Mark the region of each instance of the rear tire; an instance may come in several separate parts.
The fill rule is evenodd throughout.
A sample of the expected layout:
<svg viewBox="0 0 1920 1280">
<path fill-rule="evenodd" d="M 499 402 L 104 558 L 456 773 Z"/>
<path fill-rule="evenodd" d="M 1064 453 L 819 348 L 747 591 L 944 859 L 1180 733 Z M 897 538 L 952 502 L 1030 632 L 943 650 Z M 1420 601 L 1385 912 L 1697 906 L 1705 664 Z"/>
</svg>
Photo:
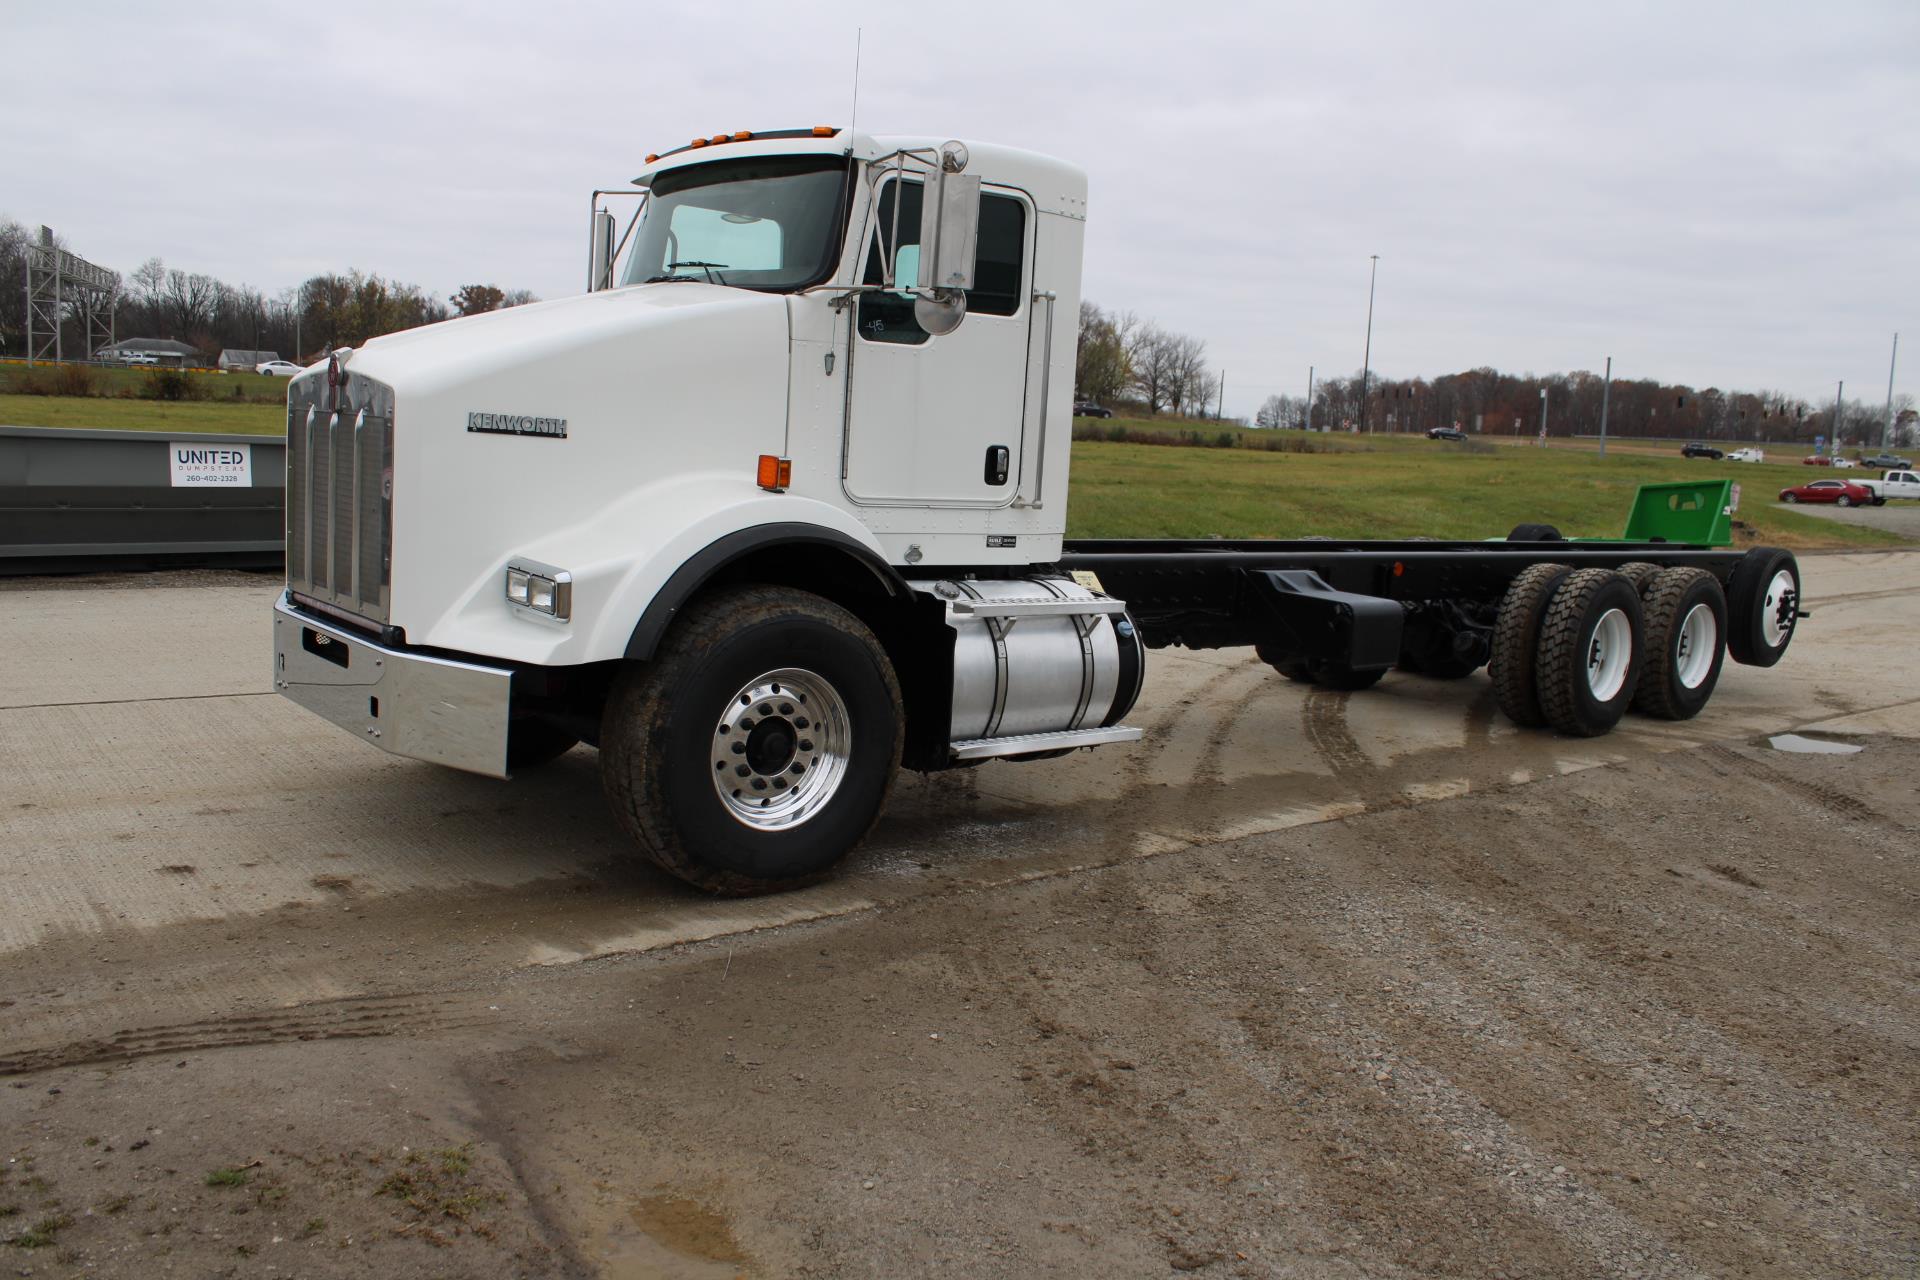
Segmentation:
<svg viewBox="0 0 1920 1280">
<path fill-rule="evenodd" d="M 1524 523 L 1514 527 L 1507 537 L 1508 542 L 1565 541 L 1564 537 L 1556 527 L 1548 524 L 1534 523 Z"/>
<path fill-rule="evenodd" d="M 1634 710 L 1658 718 L 1677 721 L 1692 718 L 1706 706 L 1716 686 L 1724 661 L 1728 611 L 1727 600 L 1717 580 L 1704 570 L 1678 567 L 1661 570 L 1645 593 L 1645 656 L 1632 704 Z"/>
<path fill-rule="evenodd" d="M 683 611 L 653 661 L 631 664 L 617 677 L 604 713 L 601 738 L 603 784 L 615 816 L 646 856 L 668 873 L 715 894 L 741 895 L 794 888 L 819 880 L 866 836 L 884 807 L 904 746 L 901 696 L 891 662 L 869 629 L 850 612 L 820 597 L 788 588 L 752 586 L 727 589 L 701 599 Z"/>
<path fill-rule="evenodd" d="M 1536 680 L 1542 712 L 1556 730 L 1569 736 L 1596 737 L 1614 728 L 1634 697 L 1644 650 L 1643 604 L 1632 583 L 1609 569 L 1586 569 L 1569 574 L 1554 595 L 1541 626 L 1536 657 Z"/>
<path fill-rule="evenodd" d="M 1797 561 L 1791 552 L 1782 549 L 1762 547 L 1749 550 L 1737 562 L 1727 591 L 1729 615 L 1726 648 L 1737 663 L 1764 667 L 1775 665 L 1785 654 L 1797 624 L 1800 589 Z"/>
<path fill-rule="evenodd" d="M 1365 690 L 1379 683 L 1386 673 L 1386 667 L 1361 670 L 1331 663 L 1317 664 L 1315 675 L 1318 684 L 1327 689 L 1348 692 Z"/>
<path fill-rule="evenodd" d="M 1853 501 L 1848 495 L 1842 494 L 1836 498 L 1836 506 L 1844 508 L 1853 506 Z"/>
<path fill-rule="evenodd" d="M 1570 571 L 1568 565 L 1540 564 L 1527 567 L 1510 585 L 1498 610 L 1488 668 L 1500 710 L 1514 723 L 1523 727 L 1544 727 L 1548 722 L 1541 708 L 1535 682 L 1535 657 L 1541 623 L 1556 590 Z"/>
<path fill-rule="evenodd" d="M 1650 584 L 1656 575 L 1661 572 L 1662 566 L 1649 562 L 1629 562 L 1618 567 L 1615 571 L 1629 580 L 1644 599 Z"/>
<path fill-rule="evenodd" d="M 1310 661 L 1278 646 L 1259 642 L 1255 647 L 1257 657 L 1291 682 L 1309 684 L 1314 682 L 1313 666 Z"/>
</svg>

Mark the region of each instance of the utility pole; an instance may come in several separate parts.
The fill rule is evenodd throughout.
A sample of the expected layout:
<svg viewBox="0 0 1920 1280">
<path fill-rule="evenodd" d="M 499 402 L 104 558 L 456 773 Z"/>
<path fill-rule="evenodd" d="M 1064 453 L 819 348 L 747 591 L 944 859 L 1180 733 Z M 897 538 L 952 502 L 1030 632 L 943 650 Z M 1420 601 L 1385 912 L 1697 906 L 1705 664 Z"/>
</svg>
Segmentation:
<svg viewBox="0 0 1920 1280">
<path fill-rule="evenodd" d="M 1540 390 L 1541 413 L 1540 442 L 1541 447 L 1545 446 L 1547 434 L 1548 390 L 1543 386 Z"/>
<path fill-rule="evenodd" d="M 1606 371 L 1603 386 L 1603 398 L 1602 413 L 1600 423 L 1600 435 L 1599 456 L 1605 458 L 1611 379 L 1611 356 L 1606 358 Z"/>
<path fill-rule="evenodd" d="M 1842 399 L 1844 387 L 1844 379 L 1837 383 L 1835 415 L 1829 445 L 1829 455 L 1837 457 L 1840 443 L 1840 430 L 1842 419 Z"/>
<path fill-rule="evenodd" d="M 1898 333 L 1896 332 L 1893 337 L 1892 355 L 1890 361 L 1888 392 L 1886 411 L 1886 424 L 1883 430 L 1882 450 L 1889 450 L 1892 446 L 1893 416 L 1893 393 L 1895 369 L 1897 363 Z"/>
<path fill-rule="evenodd" d="M 1366 340 L 1363 357 L 1363 380 L 1360 401 L 1361 420 L 1360 425 L 1363 433 L 1369 430 L 1367 405 L 1368 383 L 1370 364 L 1370 343 L 1374 298 L 1374 290 L 1379 254 L 1370 255 L 1371 260 L 1366 335 Z"/>
<path fill-rule="evenodd" d="M 1217 399 L 1216 414 L 1217 419 L 1224 419 L 1224 391 L 1226 383 L 1226 371 L 1223 367 L 1220 380 Z"/>
<path fill-rule="evenodd" d="M 1303 418 L 1304 428 L 1307 432 L 1313 431 L 1311 416 L 1313 402 L 1315 367 L 1310 365 L 1308 387 Z"/>
</svg>

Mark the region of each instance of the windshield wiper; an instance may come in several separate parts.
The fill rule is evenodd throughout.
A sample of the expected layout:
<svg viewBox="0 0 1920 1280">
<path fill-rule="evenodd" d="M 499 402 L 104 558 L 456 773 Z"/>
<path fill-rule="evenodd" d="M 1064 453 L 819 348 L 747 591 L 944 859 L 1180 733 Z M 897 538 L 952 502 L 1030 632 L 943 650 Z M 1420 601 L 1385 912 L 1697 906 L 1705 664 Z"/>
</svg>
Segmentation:
<svg viewBox="0 0 1920 1280">
<path fill-rule="evenodd" d="M 699 268 L 705 270 L 707 282 L 725 285 L 725 279 L 715 274 L 716 269 L 729 269 L 729 264 L 700 261 L 674 261 L 667 264 L 669 272 L 682 268 Z M 676 280 L 690 280 L 694 277 L 674 274 L 665 274 L 649 278 L 645 283 L 652 283 Z"/>
</svg>

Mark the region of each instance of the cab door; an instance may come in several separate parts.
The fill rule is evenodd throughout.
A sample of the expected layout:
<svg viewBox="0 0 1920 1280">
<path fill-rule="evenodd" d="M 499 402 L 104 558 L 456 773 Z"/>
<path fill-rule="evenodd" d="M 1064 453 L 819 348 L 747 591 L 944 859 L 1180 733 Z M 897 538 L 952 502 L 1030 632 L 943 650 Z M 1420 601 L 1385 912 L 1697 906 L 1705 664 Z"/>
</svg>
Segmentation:
<svg viewBox="0 0 1920 1280">
<path fill-rule="evenodd" d="M 853 501 L 867 505 L 994 507 L 1010 503 L 1018 487 L 1027 401 L 1034 219 L 1029 201 L 1017 192 L 987 189 L 983 190 L 974 286 L 964 321 L 951 333 L 932 335 L 915 321 L 912 293 L 898 290 L 861 293 L 853 308 L 844 488 Z M 890 176 L 884 183 L 873 214 L 879 234 L 870 235 L 862 282 L 881 285 L 883 246 L 891 246 L 895 281 L 910 288 L 918 275 L 922 183 Z M 896 243 L 895 195 L 900 198 Z"/>
</svg>

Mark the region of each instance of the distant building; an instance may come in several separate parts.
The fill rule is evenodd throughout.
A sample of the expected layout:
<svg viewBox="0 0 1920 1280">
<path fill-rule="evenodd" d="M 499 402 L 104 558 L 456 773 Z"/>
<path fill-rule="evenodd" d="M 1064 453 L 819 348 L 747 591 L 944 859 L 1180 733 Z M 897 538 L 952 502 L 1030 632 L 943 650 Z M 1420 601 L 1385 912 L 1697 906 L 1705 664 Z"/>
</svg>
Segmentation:
<svg viewBox="0 0 1920 1280">
<path fill-rule="evenodd" d="M 280 359 L 276 351 L 265 351 L 229 349 L 221 351 L 216 366 L 223 371 L 238 369 L 250 372 L 259 364 Z"/>
<path fill-rule="evenodd" d="M 156 363 L 179 367 L 201 364 L 202 352 L 188 344 L 169 339 L 131 338 L 98 349 L 95 354 L 96 360 L 125 362 L 136 356 L 153 358 L 140 363 Z"/>
</svg>

